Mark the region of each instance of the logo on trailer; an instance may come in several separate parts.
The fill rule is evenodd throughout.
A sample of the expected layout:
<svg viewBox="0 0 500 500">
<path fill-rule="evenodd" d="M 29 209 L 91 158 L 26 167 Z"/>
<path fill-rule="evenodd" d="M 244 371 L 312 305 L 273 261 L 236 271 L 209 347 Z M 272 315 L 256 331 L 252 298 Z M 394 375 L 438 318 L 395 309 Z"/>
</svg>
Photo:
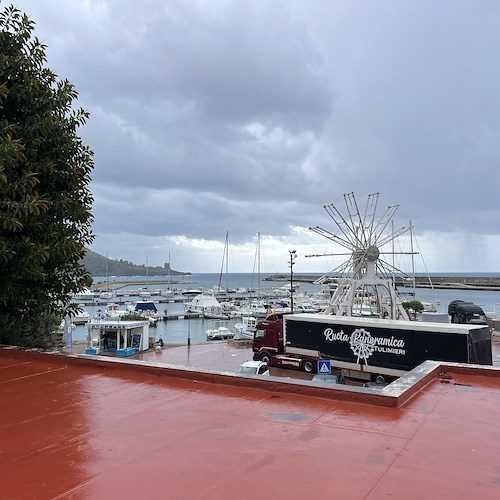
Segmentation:
<svg viewBox="0 0 500 500">
<path fill-rule="evenodd" d="M 354 330 L 351 336 L 350 341 L 350 345 L 353 352 L 357 357 L 357 363 L 359 363 L 360 359 L 364 359 L 365 364 L 368 365 L 367 360 L 372 354 L 374 350 L 374 340 L 369 332 L 361 328 Z"/>
</svg>

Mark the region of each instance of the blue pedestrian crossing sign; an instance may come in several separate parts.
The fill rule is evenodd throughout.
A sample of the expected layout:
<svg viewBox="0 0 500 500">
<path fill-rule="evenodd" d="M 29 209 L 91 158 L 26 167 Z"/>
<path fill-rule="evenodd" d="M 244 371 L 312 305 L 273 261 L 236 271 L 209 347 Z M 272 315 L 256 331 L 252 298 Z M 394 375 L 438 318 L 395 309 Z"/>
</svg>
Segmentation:
<svg viewBox="0 0 500 500">
<path fill-rule="evenodd" d="M 331 372 L 331 361 L 329 360 L 318 360 L 318 374 L 330 374 Z"/>
</svg>

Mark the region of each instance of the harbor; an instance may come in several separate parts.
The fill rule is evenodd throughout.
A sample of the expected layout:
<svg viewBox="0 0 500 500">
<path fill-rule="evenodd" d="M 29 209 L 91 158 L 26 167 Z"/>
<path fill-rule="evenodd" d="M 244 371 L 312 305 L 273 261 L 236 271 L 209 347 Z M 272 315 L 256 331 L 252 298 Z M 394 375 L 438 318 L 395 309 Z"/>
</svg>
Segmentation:
<svg viewBox="0 0 500 500">
<path fill-rule="evenodd" d="M 147 284 L 150 296 L 146 297 L 156 303 L 161 319 L 151 332 L 157 339 L 161 337 L 166 343 L 177 344 L 186 344 L 189 335 L 193 343 L 206 342 L 205 330 L 213 326 L 214 321 L 205 319 L 199 314 L 186 315 L 186 306 L 193 298 L 182 294 L 186 291 L 194 288 L 210 292 L 219 281 L 219 275 L 214 273 L 189 276 L 189 283 L 184 282 L 170 289 L 173 293 L 166 297 L 161 295 L 162 287 L 162 278 L 149 277 Z M 470 288 L 456 289 L 447 287 L 439 288 L 418 288 L 416 291 L 412 288 L 399 287 L 402 296 L 434 304 L 438 313 L 446 313 L 449 302 L 459 299 L 469 301 L 479 305 L 491 316 L 500 315 L 500 290 L 494 289 Z M 96 296 L 89 300 L 79 300 L 78 303 L 91 317 L 99 311 L 103 312 L 109 304 L 116 304 L 120 307 L 130 306 L 144 299 L 139 294 L 146 284 L 144 277 L 137 277 L 132 280 L 128 279 L 127 287 L 120 286 L 118 295 L 108 299 L 102 299 Z M 262 275 L 258 281 L 251 273 L 230 273 L 227 277 L 228 288 L 254 290 L 245 294 L 229 293 L 227 298 L 243 300 L 256 299 L 259 295 L 271 296 L 274 289 L 281 287 L 281 283 L 269 280 L 270 275 Z M 322 285 L 315 285 L 309 281 L 300 282 L 297 291 L 309 296 L 316 294 L 322 289 Z M 76 324 L 72 338 L 81 344 L 86 341 L 86 325 Z M 233 319 L 222 323 L 232 328 L 237 321 Z M 487 279 L 500 280 L 500 276 L 495 276 Z M 315 274 L 316 279 L 320 276 Z"/>
</svg>

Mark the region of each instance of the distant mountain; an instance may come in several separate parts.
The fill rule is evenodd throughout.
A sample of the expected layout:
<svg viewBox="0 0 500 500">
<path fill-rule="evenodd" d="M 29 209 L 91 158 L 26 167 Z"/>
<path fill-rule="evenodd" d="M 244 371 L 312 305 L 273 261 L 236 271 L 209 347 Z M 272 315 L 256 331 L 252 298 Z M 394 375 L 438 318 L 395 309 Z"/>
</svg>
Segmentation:
<svg viewBox="0 0 500 500">
<path fill-rule="evenodd" d="M 110 276 L 144 276 L 148 275 L 155 276 L 178 276 L 189 275 L 192 273 L 186 272 L 181 272 L 170 269 L 170 263 L 165 263 L 163 267 L 157 267 L 141 265 L 136 265 L 128 261 L 122 260 L 113 260 L 87 249 L 86 254 L 81 262 L 92 276 L 104 277 L 107 273 Z"/>
</svg>

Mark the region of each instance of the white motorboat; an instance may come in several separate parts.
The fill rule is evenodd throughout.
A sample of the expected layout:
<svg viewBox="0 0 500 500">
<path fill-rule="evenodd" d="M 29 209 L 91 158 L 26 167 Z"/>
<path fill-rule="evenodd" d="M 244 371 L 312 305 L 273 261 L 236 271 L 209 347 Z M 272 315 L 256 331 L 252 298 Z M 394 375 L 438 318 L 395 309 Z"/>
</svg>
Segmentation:
<svg viewBox="0 0 500 500">
<path fill-rule="evenodd" d="M 224 301 L 220 303 L 224 314 L 228 315 L 230 317 L 241 316 L 241 312 L 239 308 L 234 302 L 228 301 Z"/>
<path fill-rule="evenodd" d="M 240 307 L 240 313 L 245 316 L 251 316 L 261 318 L 265 318 L 268 314 L 268 308 L 263 302 L 259 301 L 252 301 L 252 302 L 244 304 Z"/>
<path fill-rule="evenodd" d="M 253 339 L 254 334 L 256 330 L 257 318 L 252 316 L 242 316 L 242 322 L 235 324 L 235 328 L 237 332 L 234 336 L 234 338 L 239 340 L 246 339 Z"/>
<path fill-rule="evenodd" d="M 88 312 L 86 311 L 81 311 L 71 318 L 73 324 L 78 325 L 83 325 L 90 321 L 90 316 Z"/>
<path fill-rule="evenodd" d="M 118 319 L 122 316 L 131 312 L 129 309 L 122 309 L 120 305 L 113 303 L 109 303 L 104 310 L 105 311 L 97 310 L 94 315 L 94 319 L 101 320 Z"/>
<path fill-rule="evenodd" d="M 224 340 L 229 339 L 234 337 L 235 333 L 233 332 L 228 328 L 223 326 L 219 326 L 219 327 L 208 329 L 206 330 L 207 340 Z"/>
<path fill-rule="evenodd" d="M 426 312 L 431 312 L 436 313 L 438 310 L 439 302 L 422 302 L 421 300 L 421 304 L 422 304 L 424 308 L 423 311 Z"/>
<path fill-rule="evenodd" d="M 221 305 L 215 297 L 211 295 L 201 294 L 194 297 L 190 302 L 185 305 L 185 309 L 186 313 L 191 313 L 200 314 L 204 317 L 210 319 L 229 319 L 229 315 L 225 314 Z"/>
<path fill-rule="evenodd" d="M 294 303 L 293 311 L 296 313 L 318 313 L 322 308 L 315 304 L 310 296 L 306 294 L 299 292 L 293 296 L 293 305 Z M 287 300 L 287 304 L 291 307 L 291 299 Z"/>
<path fill-rule="evenodd" d="M 289 283 L 273 290 L 273 295 L 280 298 L 286 297 L 290 297 L 291 293 L 292 289 L 294 294 L 297 292 L 300 285 L 294 283 L 292 287 L 290 283 Z"/>
<path fill-rule="evenodd" d="M 85 289 L 81 291 L 74 294 L 73 297 L 74 300 L 82 300 L 93 301 L 95 296 L 93 291 L 89 289 Z"/>
<path fill-rule="evenodd" d="M 294 305 L 294 312 L 297 313 L 301 313 L 312 314 L 316 313 L 320 310 L 319 309 L 311 305 L 303 304 L 296 304 L 298 305 Z"/>
<path fill-rule="evenodd" d="M 129 312 L 133 312 L 139 314 L 150 321 L 150 325 L 155 325 L 160 318 L 160 314 L 158 310 L 154 301 L 144 299 L 135 303 L 135 306 L 129 306 Z"/>
</svg>

